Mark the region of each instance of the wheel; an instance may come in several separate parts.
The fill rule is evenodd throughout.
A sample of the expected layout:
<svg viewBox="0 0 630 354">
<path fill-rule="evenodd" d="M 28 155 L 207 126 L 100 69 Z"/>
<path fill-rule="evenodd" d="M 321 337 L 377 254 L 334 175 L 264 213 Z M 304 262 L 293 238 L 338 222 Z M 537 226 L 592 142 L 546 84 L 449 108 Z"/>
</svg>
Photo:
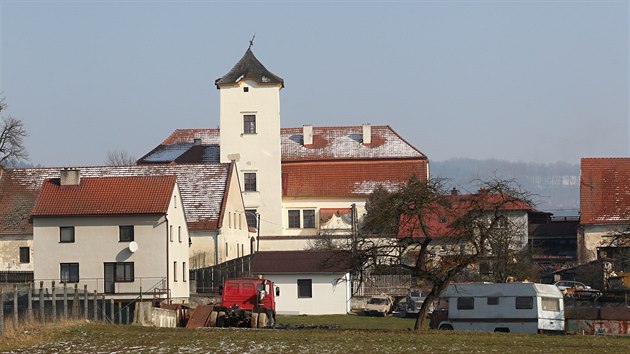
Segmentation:
<svg viewBox="0 0 630 354">
<path fill-rule="evenodd" d="M 219 311 L 217 315 L 216 323 L 216 327 L 225 327 L 225 312 L 221 311 Z"/>
<path fill-rule="evenodd" d="M 268 318 L 266 313 L 259 313 L 258 318 L 258 328 L 263 328 L 267 327 L 268 323 Z"/>
<path fill-rule="evenodd" d="M 251 315 L 250 324 L 250 328 L 257 328 L 258 326 L 259 317 L 259 313 L 252 313 Z"/>
<path fill-rule="evenodd" d="M 441 325 L 440 325 L 439 329 L 442 330 L 453 330 L 453 327 L 449 324 L 443 324 Z"/>
<path fill-rule="evenodd" d="M 217 311 L 212 311 L 209 318 L 208 327 L 214 327 L 216 326 L 218 313 Z"/>
</svg>

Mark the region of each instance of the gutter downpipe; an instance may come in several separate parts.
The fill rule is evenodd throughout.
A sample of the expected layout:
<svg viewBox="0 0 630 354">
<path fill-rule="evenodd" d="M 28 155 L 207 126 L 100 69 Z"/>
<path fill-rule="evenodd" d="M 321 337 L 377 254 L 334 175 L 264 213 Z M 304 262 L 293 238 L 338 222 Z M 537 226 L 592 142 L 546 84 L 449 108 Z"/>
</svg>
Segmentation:
<svg viewBox="0 0 630 354">
<path fill-rule="evenodd" d="M 170 295 L 169 268 L 170 263 L 169 258 L 169 239 L 170 237 L 169 232 L 170 230 L 169 225 L 169 221 L 167 215 L 165 213 L 164 217 L 166 221 L 166 271 L 167 299 L 170 303 Z"/>
</svg>

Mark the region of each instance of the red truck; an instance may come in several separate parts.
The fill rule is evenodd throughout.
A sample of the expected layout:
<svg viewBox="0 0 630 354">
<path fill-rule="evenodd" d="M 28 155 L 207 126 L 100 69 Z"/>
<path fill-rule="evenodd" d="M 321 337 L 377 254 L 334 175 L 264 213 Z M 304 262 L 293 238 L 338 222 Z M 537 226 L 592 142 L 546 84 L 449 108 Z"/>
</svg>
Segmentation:
<svg viewBox="0 0 630 354">
<path fill-rule="evenodd" d="M 223 286 L 218 290 L 221 297 L 221 303 L 213 307 L 208 324 L 211 327 L 245 327 L 258 328 L 273 327 L 275 324 L 276 310 L 275 305 L 275 296 L 279 296 L 279 289 L 271 280 L 256 278 L 238 278 L 234 279 L 226 279 Z"/>
</svg>

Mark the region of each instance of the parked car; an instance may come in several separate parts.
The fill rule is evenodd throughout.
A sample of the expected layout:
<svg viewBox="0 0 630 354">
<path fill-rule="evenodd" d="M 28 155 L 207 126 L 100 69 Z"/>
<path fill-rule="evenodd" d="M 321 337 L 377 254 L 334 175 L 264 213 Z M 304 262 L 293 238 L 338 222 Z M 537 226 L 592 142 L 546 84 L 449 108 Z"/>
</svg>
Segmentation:
<svg viewBox="0 0 630 354">
<path fill-rule="evenodd" d="M 393 299 L 388 295 L 382 294 L 384 295 L 379 295 L 373 296 L 369 299 L 366 305 L 363 310 L 364 314 L 368 315 L 379 316 L 384 316 L 389 313 L 393 310 Z"/>
<path fill-rule="evenodd" d="M 425 292 L 418 290 L 413 289 L 408 292 L 406 299 L 406 306 L 405 311 L 407 315 L 418 314 L 428 292 Z"/>
<path fill-rule="evenodd" d="M 561 280 L 554 283 L 562 292 L 566 297 L 570 297 L 590 299 L 596 298 L 600 296 L 601 294 L 600 290 L 593 289 L 593 288 L 583 283 L 578 281 Z"/>
</svg>

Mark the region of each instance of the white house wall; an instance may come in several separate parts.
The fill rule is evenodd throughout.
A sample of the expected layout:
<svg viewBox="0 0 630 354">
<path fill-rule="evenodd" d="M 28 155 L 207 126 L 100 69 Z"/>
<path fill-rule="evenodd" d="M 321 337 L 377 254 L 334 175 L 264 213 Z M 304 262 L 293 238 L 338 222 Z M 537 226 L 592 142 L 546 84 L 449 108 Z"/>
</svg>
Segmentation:
<svg viewBox="0 0 630 354">
<path fill-rule="evenodd" d="M 604 224 L 600 225 L 581 225 L 578 229 L 578 251 L 577 249 L 578 263 L 580 264 L 592 261 L 598 259 L 597 250 L 598 247 L 608 247 L 610 242 L 610 234 L 614 232 L 624 230 L 628 225 L 626 224 Z"/>
<path fill-rule="evenodd" d="M 216 238 L 218 234 L 218 231 L 197 230 L 189 230 L 189 232 L 191 243 L 189 250 L 189 263 L 191 269 L 202 268 L 212 266 L 216 264 L 215 262 Z"/>
<path fill-rule="evenodd" d="M 171 290 L 171 297 L 176 300 L 187 300 L 189 296 L 189 288 L 188 270 L 190 266 L 189 259 L 189 236 L 188 229 L 178 185 L 176 183 L 167 213 L 169 229 L 169 233 L 173 231 L 173 235 L 169 235 L 168 250 L 169 287 Z"/>
<path fill-rule="evenodd" d="M 4 235 L 0 236 L 0 270 L 5 271 L 33 271 L 33 255 L 32 234 L 26 234 L 22 235 Z M 26 263 L 20 263 L 20 247 L 29 247 L 30 262 Z"/>
<path fill-rule="evenodd" d="M 359 220 L 366 213 L 365 208 L 366 198 L 346 198 L 342 199 L 324 198 L 290 198 L 284 197 L 282 204 L 282 221 L 283 231 L 282 235 L 289 236 L 296 236 L 317 235 L 319 230 L 320 222 L 320 209 L 347 209 L 351 208 L 352 204 L 356 204 Z M 288 215 L 288 210 L 303 210 L 306 209 L 315 209 L 315 228 L 289 228 Z"/>
<path fill-rule="evenodd" d="M 227 199 L 224 210 L 223 218 L 217 243 L 218 243 L 218 264 L 238 257 L 250 254 L 250 234 L 248 228 L 246 216 L 238 182 L 236 175 L 236 170 L 232 175 L 232 180 L 229 185 L 229 190 L 226 191 Z"/>
<path fill-rule="evenodd" d="M 307 273 L 303 274 L 273 274 L 265 275 L 265 278 L 272 280 L 280 289 L 280 296 L 276 297 L 276 308 L 278 314 L 309 315 L 338 314 L 347 314 L 350 310 L 350 304 L 351 294 L 349 278 L 349 273 L 324 274 L 316 273 Z M 312 298 L 298 298 L 297 279 L 312 279 Z"/>
<path fill-rule="evenodd" d="M 134 262 L 134 276 L 137 282 L 142 279 L 144 289 L 166 277 L 166 247 L 168 239 L 166 221 L 163 217 L 155 216 L 93 217 L 33 218 L 34 232 L 33 248 L 34 260 L 34 272 L 35 282 L 44 281 L 49 287 L 51 281 L 60 282 L 60 263 L 79 263 L 79 287 L 86 283 L 90 292 L 94 291 L 103 292 L 104 262 Z M 134 239 L 139 248 L 134 254 L 128 250 L 129 242 L 119 242 L 119 225 L 134 225 Z M 75 226 L 75 242 L 67 243 L 60 243 L 60 226 Z"/>
</svg>

